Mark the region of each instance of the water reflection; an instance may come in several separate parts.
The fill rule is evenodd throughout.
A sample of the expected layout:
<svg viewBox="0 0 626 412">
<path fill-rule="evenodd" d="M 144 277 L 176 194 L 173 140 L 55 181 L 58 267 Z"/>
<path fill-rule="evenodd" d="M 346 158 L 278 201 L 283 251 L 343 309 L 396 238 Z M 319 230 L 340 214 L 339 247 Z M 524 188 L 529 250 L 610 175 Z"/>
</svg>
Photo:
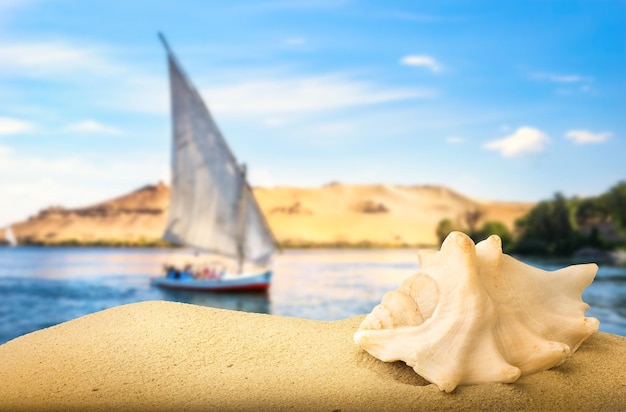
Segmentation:
<svg viewBox="0 0 626 412">
<path fill-rule="evenodd" d="M 380 300 L 383 294 L 398 287 L 403 279 L 415 272 L 418 268 L 414 250 L 289 250 L 276 257 L 274 279 L 271 289 L 271 313 L 279 315 L 331 321 L 368 313 Z"/>
<path fill-rule="evenodd" d="M 165 300 L 177 302 L 186 303 L 224 309 L 266 314 L 270 314 L 270 300 L 267 291 L 259 292 L 218 293 L 204 292 L 199 292 L 180 290 L 163 290 L 163 296 Z"/>
</svg>

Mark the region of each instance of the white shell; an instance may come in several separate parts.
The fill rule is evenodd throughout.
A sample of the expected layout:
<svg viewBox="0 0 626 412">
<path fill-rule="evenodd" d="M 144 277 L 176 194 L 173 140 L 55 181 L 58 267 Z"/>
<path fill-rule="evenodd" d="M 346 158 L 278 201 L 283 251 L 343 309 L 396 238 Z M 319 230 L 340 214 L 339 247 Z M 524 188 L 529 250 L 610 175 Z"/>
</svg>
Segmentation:
<svg viewBox="0 0 626 412">
<path fill-rule="evenodd" d="M 532 374 L 556 366 L 577 349 L 584 340 L 598 329 L 599 320 L 583 316 L 589 306 L 581 300 L 582 291 L 592 282 L 597 271 L 596 264 L 575 265 L 551 272 L 532 267 L 502 253 L 500 237 L 494 235 L 476 245 L 468 236 L 460 232 L 453 232 L 444 240 L 440 251 L 423 250 L 418 253 L 420 271 L 405 280 L 399 289 L 386 294 L 379 305 L 364 319 L 354 337 L 356 343 L 376 358 L 388 362 L 402 360 L 428 381 L 437 385 L 441 391 L 451 392 L 460 384 L 471 384 L 489 382 L 514 382 L 522 375 Z"/>
</svg>

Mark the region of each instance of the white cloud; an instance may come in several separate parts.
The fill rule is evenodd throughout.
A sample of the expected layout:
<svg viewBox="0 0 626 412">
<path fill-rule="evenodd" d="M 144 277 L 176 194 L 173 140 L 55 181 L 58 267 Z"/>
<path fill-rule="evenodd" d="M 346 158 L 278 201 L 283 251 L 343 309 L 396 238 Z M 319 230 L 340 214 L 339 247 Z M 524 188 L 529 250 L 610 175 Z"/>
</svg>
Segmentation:
<svg viewBox="0 0 626 412">
<path fill-rule="evenodd" d="M 442 70 L 442 66 L 433 57 L 424 55 L 409 55 L 404 57 L 400 61 L 401 63 L 406 65 L 418 67 L 424 67 L 429 69 L 433 72 L 439 72 Z"/>
<path fill-rule="evenodd" d="M 456 136 L 454 136 L 446 138 L 446 142 L 450 144 L 459 144 L 464 142 L 464 138 Z"/>
<path fill-rule="evenodd" d="M 512 157 L 530 153 L 538 153 L 543 151 L 550 139 L 545 133 L 537 129 L 529 127 L 520 127 L 512 134 L 504 138 L 488 142 L 483 147 L 489 150 L 495 150 L 500 152 L 503 157 Z"/>
<path fill-rule="evenodd" d="M 291 118 L 293 114 L 330 111 L 341 109 L 415 99 L 435 98 L 437 94 L 433 88 L 413 88 L 391 87 L 357 79 L 347 73 L 333 73 L 308 76 L 282 72 L 259 75 L 265 69 L 256 67 L 253 71 L 241 71 L 234 78 L 231 70 L 212 72 L 211 81 L 202 81 L 202 77 L 192 79 L 213 114 L 219 117 L 233 115 L 240 116 L 264 116 L 261 120 L 268 125 L 277 125 L 275 121 L 266 119 L 284 119 Z M 100 98 L 105 105 L 119 108 L 121 104 L 125 109 L 146 113 L 168 114 L 169 110 L 168 78 L 146 75 L 122 78 L 119 82 L 125 86 L 114 94 L 106 92 L 104 99 Z M 217 84 L 206 88 L 205 84 Z"/>
<path fill-rule="evenodd" d="M 428 90 L 393 88 L 386 88 L 371 83 L 354 80 L 342 75 L 325 75 L 319 76 L 258 80 L 246 82 L 204 90 L 205 100 L 210 107 L 217 112 L 244 114 L 264 114 L 274 116 L 283 113 L 322 111 L 357 106 L 378 104 L 410 99 L 432 97 L 434 93 Z"/>
<path fill-rule="evenodd" d="M 576 144 L 601 143 L 607 141 L 614 133 L 608 132 L 603 132 L 595 133 L 590 131 L 582 130 L 572 130 L 565 134 L 566 138 L 573 140 Z"/>
<path fill-rule="evenodd" d="M 119 135 L 123 133 L 120 129 L 110 126 L 105 125 L 96 121 L 87 119 L 83 121 L 71 124 L 65 127 L 64 131 L 75 133 L 93 133 L 113 135 Z"/>
<path fill-rule="evenodd" d="M 545 80 L 558 83 L 581 83 L 594 81 L 592 77 L 579 75 L 575 74 L 564 74 L 544 73 L 540 72 L 538 73 L 534 73 L 530 76 L 539 80 Z"/>
<path fill-rule="evenodd" d="M 169 93 L 167 73 L 162 71 L 166 64 L 164 56 L 158 67 L 151 65 L 147 67 L 123 60 L 116 54 L 124 50 L 97 43 L 73 39 L 60 39 L 56 40 L 12 42 L 0 42 L 0 83 L 7 85 L 0 92 L 7 95 L 26 96 L 25 103 L 19 109 L 23 112 L 33 112 L 49 114 L 51 110 L 61 112 L 75 104 L 77 97 L 88 107 L 97 109 L 110 108 L 154 114 L 163 114 L 169 111 Z M 33 78 L 45 87 L 32 87 Z M 19 79 L 29 86 L 25 88 L 13 79 Z M 45 101 L 48 105 L 39 107 L 41 101 Z"/>
<path fill-rule="evenodd" d="M 0 72 L 15 74 L 21 76 L 27 75 L 38 76 L 47 74 L 72 73 L 79 71 L 87 71 L 93 73 L 112 73 L 120 71 L 120 67 L 114 64 L 104 56 L 104 50 L 95 44 L 82 46 L 61 41 L 39 42 L 9 43 L 0 44 L 0 61 L 2 61 Z"/>
<path fill-rule="evenodd" d="M 28 132 L 34 129 L 34 125 L 32 123 L 20 120 L 4 117 L 0 117 L 0 135 L 8 135 Z"/>
<path fill-rule="evenodd" d="M 239 72 L 235 79 L 231 68 L 211 72 L 211 79 L 222 79 L 213 87 L 204 87 L 196 82 L 210 108 L 218 114 L 261 115 L 267 118 L 282 118 L 287 114 L 334 110 L 348 107 L 381 104 L 403 100 L 434 97 L 436 93 L 431 89 L 388 86 L 362 80 L 349 73 L 331 73 L 312 75 L 278 72 L 273 68 L 268 75 L 259 76 L 265 70 L 261 67 L 248 69 Z M 112 51 L 101 45 L 66 41 L 28 42 L 0 44 L 0 75 L 15 77 L 31 76 L 44 77 L 58 83 L 62 82 L 65 90 L 74 91 L 76 86 L 68 84 L 77 82 L 89 84 L 88 90 L 80 85 L 82 94 L 88 93 L 88 100 L 92 106 L 121 108 L 144 113 L 169 113 L 167 78 L 139 68 L 125 65 L 113 59 Z M 86 124 L 71 126 L 82 131 L 105 132 L 104 128 Z M 294 37 L 286 39 L 288 43 L 295 45 L 305 42 L 304 38 Z M 64 95 L 58 95 L 58 100 L 63 101 Z M 113 134 L 112 128 L 106 131 Z"/>
<path fill-rule="evenodd" d="M 269 1 L 253 2 L 240 6 L 235 6 L 234 10 L 241 12 L 251 12 L 270 11 L 288 9 L 328 9 L 341 7 L 345 4 L 350 2 L 350 0 L 278 0 L 276 1 Z"/>
<path fill-rule="evenodd" d="M 284 118 L 275 117 L 265 118 L 264 122 L 267 126 L 271 126 L 271 127 L 283 125 L 286 121 Z"/>
</svg>

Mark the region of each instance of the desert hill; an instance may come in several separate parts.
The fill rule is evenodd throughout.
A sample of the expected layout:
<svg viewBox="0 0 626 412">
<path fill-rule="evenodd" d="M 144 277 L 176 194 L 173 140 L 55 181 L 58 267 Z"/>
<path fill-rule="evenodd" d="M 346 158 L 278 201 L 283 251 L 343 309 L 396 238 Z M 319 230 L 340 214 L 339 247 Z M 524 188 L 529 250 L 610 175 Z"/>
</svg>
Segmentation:
<svg viewBox="0 0 626 412">
<path fill-rule="evenodd" d="M 20 243 L 49 244 L 148 244 L 157 242 L 163 233 L 169 200 L 169 188 L 162 184 L 146 186 L 126 195 L 83 208 L 71 209 L 55 206 L 43 210 L 24 221 L 12 225 L 12 230 Z"/>
<path fill-rule="evenodd" d="M 487 220 L 498 220 L 512 229 L 515 220 L 532 208 L 533 204 L 478 201 L 441 186 L 353 185 L 333 183 L 317 188 L 279 187 L 271 188 L 255 188 L 254 193 L 278 242 L 285 246 L 411 246 L 434 245 L 438 243 L 435 231 L 440 219 L 449 218 L 462 225 L 466 213 L 479 210 L 481 217 L 477 224 Z M 147 186 L 123 196 L 87 207 L 75 209 L 51 207 L 24 221 L 11 226 L 20 243 L 53 244 L 116 244 L 141 245 L 158 244 L 165 225 L 169 200 L 169 187 L 160 183 Z M 0 240 L 5 233 L 0 232 Z"/>
<path fill-rule="evenodd" d="M 482 220 L 499 220 L 512 229 L 515 220 L 532 208 L 532 204 L 483 202 L 476 201 L 444 187 L 435 186 L 358 185 L 330 184 L 316 189 L 282 187 L 267 189 L 260 188 L 255 190 L 256 197 L 279 241 L 288 245 L 309 244 L 344 244 L 357 245 L 361 244 L 396 245 L 433 245 L 438 243 L 435 231 L 440 220 L 448 218 L 461 223 L 466 211 L 481 210 L 483 214 Z"/>
</svg>

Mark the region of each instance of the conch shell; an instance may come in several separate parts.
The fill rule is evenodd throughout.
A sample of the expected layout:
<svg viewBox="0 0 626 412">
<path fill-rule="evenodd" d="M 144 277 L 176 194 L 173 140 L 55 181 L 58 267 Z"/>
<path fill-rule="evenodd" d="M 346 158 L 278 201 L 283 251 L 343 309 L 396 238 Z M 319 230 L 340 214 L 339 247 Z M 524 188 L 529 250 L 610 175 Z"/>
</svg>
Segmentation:
<svg viewBox="0 0 626 412">
<path fill-rule="evenodd" d="M 446 392 L 452 392 L 457 385 L 491 382 L 514 382 L 521 376 L 549 369 L 563 362 L 589 336 L 598 330 L 599 320 L 583 316 L 589 306 L 581 300 L 582 291 L 593 281 L 598 268 L 596 264 L 575 265 L 549 272 L 527 265 L 503 253 L 500 238 L 494 235 L 475 245 L 468 236 L 460 232 L 452 232 L 444 241 L 439 251 L 422 250 L 418 254 L 420 271 L 404 281 L 399 289 L 386 294 L 379 305 L 364 319 L 354 337 L 355 342 L 372 355 L 385 362 L 402 360 L 424 378 Z"/>
</svg>

